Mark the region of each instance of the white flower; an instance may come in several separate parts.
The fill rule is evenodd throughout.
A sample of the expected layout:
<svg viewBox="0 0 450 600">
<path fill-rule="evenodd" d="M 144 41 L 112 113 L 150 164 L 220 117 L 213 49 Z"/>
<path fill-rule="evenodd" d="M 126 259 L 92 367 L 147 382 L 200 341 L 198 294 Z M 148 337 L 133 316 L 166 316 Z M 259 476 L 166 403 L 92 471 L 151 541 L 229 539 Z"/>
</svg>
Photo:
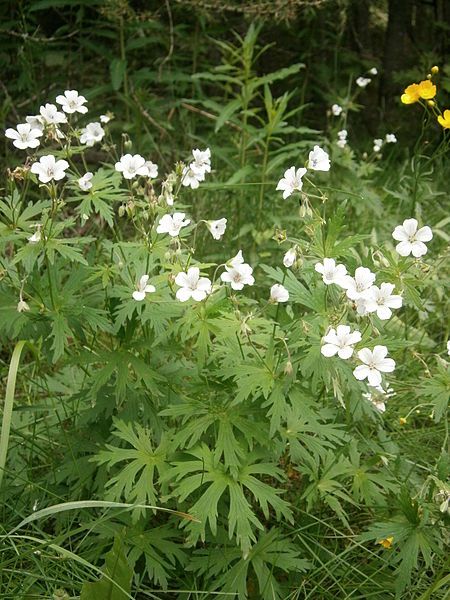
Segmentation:
<svg viewBox="0 0 450 600">
<path fill-rule="evenodd" d="M 178 273 L 175 279 L 175 283 L 180 287 L 176 294 L 177 299 L 184 302 L 192 298 L 196 301 L 201 301 L 205 299 L 207 295 L 211 293 L 212 285 L 210 280 L 204 277 L 200 277 L 200 270 L 196 267 L 190 267 L 186 273 L 182 272 Z"/>
<path fill-rule="evenodd" d="M 311 152 L 310 150 L 309 157 L 308 168 L 313 170 L 320 171 L 330 171 L 330 162 L 328 153 L 321 148 L 316 144 Z"/>
<path fill-rule="evenodd" d="M 338 140 L 336 143 L 340 148 L 344 148 L 347 144 L 347 139 L 348 133 L 346 129 L 342 129 L 344 130 L 340 130 L 337 134 L 338 138 Z"/>
<path fill-rule="evenodd" d="M 364 364 L 358 366 L 354 369 L 353 373 L 357 380 L 361 380 L 368 379 L 368 385 L 375 387 L 380 385 L 382 379 L 381 372 L 392 372 L 395 368 L 395 360 L 388 358 L 386 358 L 388 351 L 386 347 L 381 345 L 376 345 L 372 352 L 369 348 L 364 348 L 358 352 L 358 357 Z"/>
<path fill-rule="evenodd" d="M 356 308 L 358 315 L 362 316 L 366 316 L 368 314 L 367 307 L 367 299 L 365 296 L 361 296 L 355 300 Z M 369 293 L 371 288 L 366 292 Z"/>
<path fill-rule="evenodd" d="M 341 264 L 336 265 L 335 261 L 334 259 L 324 258 L 323 263 L 316 263 L 315 267 L 315 271 L 322 274 L 322 278 L 323 282 L 327 285 L 336 284 L 342 287 L 346 279 L 347 273 L 346 267 Z"/>
<path fill-rule="evenodd" d="M 368 72 L 370 74 L 374 76 L 376 76 L 378 73 L 378 71 L 376 67 L 372 67 Z"/>
<path fill-rule="evenodd" d="M 206 173 L 211 173 L 211 165 L 210 161 L 211 157 L 211 153 L 209 148 L 205 149 L 207 150 L 202 151 L 198 149 L 192 150 L 192 154 L 194 158 L 194 161 L 190 163 L 189 168 L 195 173 L 204 177 Z"/>
<path fill-rule="evenodd" d="M 283 190 L 283 199 L 287 199 L 294 191 L 301 191 L 303 185 L 302 178 L 308 170 L 304 168 L 300 168 L 296 170 L 296 166 L 294 166 L 285 171 L 284 176 L 277 184 L 276 190 Z"/>
<path fill-rule="evenodd" d="M 67 118 L 64 112 L 58 111 L 58 107 L 54 104 L 46 103 L 45 106 L 40 106 L 40 114 L 45 124 L 53 124 L 55 125 L 65 123 L 67 122 Z"/>
<path fill-rule="evenodd" d="M 172 237 L 178 236 L 182 228 L 190 224 L 191 221 L 188 219 L 184 220 L 185 216 L 185 213 L 179 213 L 177 212 L 172 215 L 167 214 L 162 217 L 159 221 L 156 231 L 159 233 L 168 233 Z"/>
<path fill-rule="evenodd" d="M 63 179 L 66 175 L 65 170 L 69 168 L 69 163 L 65 160 L 56 160 L 53 155 L 45 155 L 40 158 L 39 162 L 35 162 L 31 167 L 31 172 L 38 175 L 39 180 L 43 183 L 47 183 L 53 180 L 57 181 Z"/>
<path fill-rule="evenodd" d="M 378 412 L 383 413 L 385 412 L 386 408 L 385 402 L 383 396 L 381 395 L 370 393 L 372 392 L 368 392 L 361 395 L 368 400 Z M 381 386 L 376 386 L 376 390 L 380 392 L 380 394 L 384 394 L 385 392 Z"/>
<path fill-rule="evenodd" d="M 359 87 L 364 88 L 371 82 L 371 78 L 359 77 L 356 79 L 356 83 Z"/>
<path fill-rule="evenodd" d="M 326 357 L 331 357 L 337 354 L 342 359 L 349 359 L 353 354 L 354 349 L 353 345 L 361 341 L 361 335 L 359 331 L 351 332 L 350 327 L 345 325 L 339 325 L 336 330 L 332 327 L 322 340 L 326 343 L 321 348 L 321 353 Z"/>
<path fill-rule="evenodd" d="M 152 179 L 154 179 L 158 177 L 158 165 L 154 163 L 151 161 L 147 161 L 146 160 L 145 165 L 147 169 L 147 176 Z"/>
<path fill-rule="evenodd" d="M 36 225 L 36 230 L 31 236 L 27 238 L 29 243 L 34 244 L 38 243 L 41 239 L 41 229 L 42 225 L 38 224 L 40 225 Z"/>
<path fill-rule="evenodd" d="M 137 301 L 143 301 L 147 293 L 154 293 L 157 289 L 152 285 L 148 284 L 149 275 L 145 274 L 142 275 L 137 284 L 136 289 L 132 294 L 133 299 Z"/>
<path fill-rule="evenodd" d="M 375 153 L 379 153 L 383 144 L 383 139 L 379 138 L 378 139 L 374 139 L 373 146 L 373 150 Z"/>
<path fill-rule="evenodd" d="M 232 267 L 236 267 L 238 265 L 244 264 L 244 260 L 242 252 L 242 250 L 239 250 L 237 254 L 233 258 L 228 261 L 227 265 Z"/>
<path fill-rule="evenodd" d="M 42 135 L 42 131 L 37 128 L 33 128 L 31 124 L 27 123 L 17 124 L 17 129 L 9 128 L 5 131 L 5 136 L 8 138 L 13 140 L 13 144 L 16 148 L 20 149 L 35 148 L 39 146 L 40 142 L 38 138 Z"/>
<path fill-rule="evenodd" d="M 87 126 L 81 129 L 80 142 L 91 148 L 96 142 L 100 142 L 103 138 L 105 134 L 104 130 L 101 126 L 99 122 L 94 122 L 87 124 Z"/>
<path fill-rule="evenodd" d="M 83 114 L 87 113 L 88 109 L 84 105 L 87 101 L 85 97 L 80 95 L 76 90 L 66 90 L 63 95 L 58 95 L 56 98 L 56 102 L 61 105 L 62 109 L 65 113 L 71 114 L 77 112 Z"/>
<path fill-rule="evenodd" d="M 189 166 L 184 168 L 182 174 L 182 180 L 181 182 L 184 187 L 191 187 L 191 189 L 197 189 L 201 181 L 204 181 L 205 177 L 205 172 L 201 171 L 195 171 Z"/>
<path fill-rule="evenodd" d="M 29 311 L 30 309 L 29 305 L 20 297 L 16 310 L 20 313 L 21 312 Z"/>
<path fill-rule="evenodd" d="M 99 119 L 101 123 L 106 124 L 111 120 L 111 117 L 109 115 L 105 114 L 106 115 L 100 115 Z"/>
<path fill-rule="evenodd" d="M 221 274 L 221 280 L 231 284 L 232 289 L 237 290 L 242 290 L 245 285 L 253 285 L 254 281 L 254 277 L 252 275 L 253 270 L 250 266 L 244 262 L 244 261 L 241 249 L 235 257 L 230 260 L 225 267 L 226 271 Z"/>
<path fill-rule="evenodd" d="M 220 240 L 224 234 L 226 229 L 227 219 L 222 217 L 221 219 L 213 221 L 207 221 L 207 225 L 212 235 L 215 240 Z"/>
<path fill-rule="evenodd" d="M 31 116 L 27 116 L 26 118 L 26 122 L 31 125 L 31 128 L 40 130 L 42 133 L 44 130 L 44 121 L 41 115 L 33 115 Z"/>
<path fill-rule="evenodd" d="M 395 135 L 396 134 L 391 133 L 387 133 L 385 137 L 385 142 L 388 143 L 397 143 L 397 139 Z"/>
<path fill-rule="evenodd" d="M 121 156 L 120 161 L 115 163 L 115 171 L 122 172 L 125 179 L 131 179 L 135 177 L 140 175 L 147 176 L 148 172 L 145 159 L 139 154 L 134 155 L 126 154 Z"/>
<path fill-rule="evenodd" d="M 367 292 L 373 284 L 376 276 L 368 268 L 362 267 L 357 267 L 354 277 L 347 276 L 344 279 L 342 287 L 346 288 L 347 297 L 352 300 L 357 301 L 358 299 L 367 297 Z"/>
<path fill-rule="evenodd" d="M 283 265 L 288 268 L 292 267 L 294 263 L 296 260 L 297 255 L 296 250 L 295 248 L 290 248 L 285 254 L 283 258 Z"/>
<path fill-rule="evenodd" d="M 373 286 L 367 291 L 366 305 L 365 307 L 367 312 L 376 312 L 378 317 L 382 320 L 386 320 L 390 318 L 392 314 L 391 308 L 400 308 L 402 305 L 402 297 L 399 295 L 393 295 L 392 292 L 395 286 L 389 283 L 382 283 L 380 288 Z"/>
<path fill-rule="evenodd" d="M 287 302 L 289 299 L 289 293 L 287 289 L 283 285 L 279 284 L 275 284 L 271 287 L 270 294 L 270 301 L 274 303 L 278 303 Z"/>
<path fill-rule="evenodd" d="M 418 258 L 426 254 L 428 250 L 424 242 L 428 242 L 433 238 L 432 230 L 427 226 L 417 229 L 418 225 L 418 221 L 413 218 L 404 220 L 402 225 L 396 227 L 392 235 L 394 239 L 400 242 L 396 247 L 396 251 L 403 257 L 409 256 L 411 252 L 414 257 Z"/>
<path fill-rule="evenodd" d="M 447 352 L 450 357 L 450 340 L 448 341 L 447 342 Z"/>
<path fill-rule="evenodd" d="M 331 111 L 334 116 L 340 116 L 343 110 L 343 109 L 340 105 L 336 104 L 333 104 L 331 107 Z"/>
<path fill-rule="evenodd" d="M 93 177 L 93 173 L 91 172 L 87 172 L 82 177 L 78 179 L 78 184 L 81 190 L 83 191 L 87 191 L 92 188 L 92 184 L 93 185 L 91 181 Z"/>
</svg>

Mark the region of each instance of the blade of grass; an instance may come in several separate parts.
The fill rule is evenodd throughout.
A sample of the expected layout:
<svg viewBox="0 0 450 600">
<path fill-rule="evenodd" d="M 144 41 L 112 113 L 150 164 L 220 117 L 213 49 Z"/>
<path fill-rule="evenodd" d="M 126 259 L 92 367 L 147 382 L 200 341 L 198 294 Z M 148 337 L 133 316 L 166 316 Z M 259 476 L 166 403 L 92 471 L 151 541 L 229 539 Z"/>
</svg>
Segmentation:
<svg viewBox="0 0 450 600">
<path fill-rule="evenodd" d="M 1 432 L 0 439 L 0 490 L 1 488 L 6 462 L 10 431 L 17 374 L 21 353 L 27 341 L 19 341 L 16 345 L 13 352 L 9 368 L 4 406 Z"/>
</svg>

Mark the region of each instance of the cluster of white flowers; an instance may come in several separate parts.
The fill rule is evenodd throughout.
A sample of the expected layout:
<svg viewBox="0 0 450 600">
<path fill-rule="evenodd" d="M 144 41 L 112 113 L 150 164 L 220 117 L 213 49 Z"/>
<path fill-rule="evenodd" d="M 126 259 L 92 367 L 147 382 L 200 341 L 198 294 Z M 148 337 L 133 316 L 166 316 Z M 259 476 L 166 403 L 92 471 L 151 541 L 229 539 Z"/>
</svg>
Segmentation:
<svg viewBox="0 0 450 600">
<path fill-rule="evenodd" d="M 355 303 L 357 312 L 360 316 L 364 316 L 370 313 L 376 313 L 381 320 L 388 320 L 392 315 L 392 309 L 402 307 L 402 300 L 401 296 L 392 294 L 395 286 L 389 283 L 381 283 L 380 287 L 374 286 L 376 275 L 365 267 L 357 267 L 353 277 L 347 274 L 346 266 L 341 264 L 336 264 L 334 259 L 325 258 L 322 263 L 315 264 L 315 270 L 322 274 L 322 280 L 327 285 L 333 284 L 337 285 L 346 291 L 347 298 Z"/>
<path fill-rule="evenodd" d="M 388 320 L 392 315 L 392 309 L 400 309 L 403 303 L 402 297 L 394 293 L 394 284 L 384 282 L 378 287 L 375 283 L 376 275 L 365 267 L 357 267 L 352 278 L 347 272 L 345 265 L 337 264 L 334 259 L 325 258 L 322 263 L 315 264 L 315 270 L 322 275 L 323 282 L 327 285 L 335 284 L 345 290 L 347 298 L 353 302 L 358 315 L 363 316 L 373 313 L 381 320 Z M 395 370 L 395 361 L 387 357 L 388 349 L 382 345 L 376 345 L 373 349 L 363 348 L 356 354 L 361 363 L 352 371 L 357 380 L 368 380 L 368 384 L 387 398 L 392 390 L 385 390 L 381 387 L 382 373 L 389 373 Z M 432 230 L 427 226 L 418 229 L 417 219 L 408 219 L 394 229 L 393 236 L 399 243 L 395 249 L 402 257 L 411 254 L 417 258 L 428 252 L 424 242 L 432 240 Z M 361 341 L 361 334 L 357 331 L 351 331 L 349 326 L 340 325 L 335 329 L 330 329 L 324 337 L 320 352 L 328 358 L 337 355 L 342 359 L 347 360 L 353 355 L 354 345 Z M 384 399 L 369 393 L 367 397 L 380 412 L 384 412 L 385 408 Z"/>
<path fill-rule="evenodd" d="M 344 130 L 341 130 L 337 133 L 338 139 L 336 143 L 338 147 L 343 148 L 347 145 L 347 139 L 348 133 L 346 129 L 342 129 Z"/>
<path fill-rule="evenodd" d="M 356 79 L 356 83 L 358 87 L 363 88 L 367 87 L 368 84 L 372 82 L 371 78 L 361 76 Z"/>
<path fill-rule="evenodd" d="M 37 149 L 43 137 L 60 140 L 65 139 L 67 134 L 60 127 L 69 124 L 69 117 L 75 113 L 83 115 L 88 112 L 87 99 L 75 90 L 66 90 L 63 94 L 56 96 L 56 104 L 46 103 L 40 106 L 39 114 L 26 116 L 25 123 L 17 124 L 16 129 L 8 128 L 5 132 L 5 136 L 13 141 L 13 145 L 19 149 Z M 34 162 L 31 167 L 31 172 L 36 175 L 41 183 L 46 184 L 52 181 L 60 181 L 66 177 L 66 171 L 69 167 L 69 163 L 63 159 L 58 160 L 53 154 L 47 154 L 40 157 L 38 161 Z M 80 130 L 72 129 L 71 133 L 79 138 L 80 143 L 90 147 L 103 139 L 105 132 L 100 123 L 107 123 L 112 117 L 108 115 L 100 115 L 100 122 L 89 123 Z M 92 186 L 91 180 L 94 174 L 88 172 L 77 180 L 81 191 L 88 191 Z"/>
<path fill-rule="evenodd" d="M 340 116 L 343 112 L 343 107 L 336 103 L 331 106 L 331 112 L 333 116 Z"/>
<path fill-rule="evenodd" d="M 306 173 L 308 169 L 316 171 L 330 171 L 330 162 L 328 153 L 317 145 L 315 145 L 313 149 L 309 153 L 307 165 L 307 168 L 296 168 L 295 166 L 291 167 L 284 172 L 284 176 L 280 180 L 277 185 L 276 190 L 283 191 L 283 199 L 287 199 L 289 197 L 296 191 L 301 192 L 303 185 L 303 177 Z"/>
<path fill-rule="evenodd" d="M 128 153 L 121 156 L 120 160 L 115 163 L 115 171 L 121 172 L 124 178 L 130 180 L 140 176 L 147 177 L 153 179 L 158 176 L 158 166 L 150 161 L 147 160 L 139 154 L 132 155 Z"/>
<path fill-rule="evenodd" d="M 204 181 L 206 174 L 211 172 L 211 156 L 210 149 L 208 148 L 204 151 L 197 149 L 192 150 L 192 154 L 194 159 L 189 165 L 184 167 L 182 175 L 182 186 L 189 187 L 192 189 L 197 189 L 202 181 Z"/>
<path fill-rule="evenodd" d="M 397 143 L 397 139 L 394 133 L 389 133 L 385 135 L 385 139 L 381 138 L 374 139 L 373 144 L 373 151 L 376 153 L 380 153 L 382 147 L 386 142 L 386 144 L 390 144 Z"/>
<path fill-rule="evenodd" d="M 394 392 L 393 388 L 389 387 L 385 390 L 382 386 L 375 386 L 371 391 L 363 394 L 363 397 L 369 401 L 378 412 L 383 413 L 386 411 L 386 400 L 396 395 L 396 392 Z"/>
</svg>

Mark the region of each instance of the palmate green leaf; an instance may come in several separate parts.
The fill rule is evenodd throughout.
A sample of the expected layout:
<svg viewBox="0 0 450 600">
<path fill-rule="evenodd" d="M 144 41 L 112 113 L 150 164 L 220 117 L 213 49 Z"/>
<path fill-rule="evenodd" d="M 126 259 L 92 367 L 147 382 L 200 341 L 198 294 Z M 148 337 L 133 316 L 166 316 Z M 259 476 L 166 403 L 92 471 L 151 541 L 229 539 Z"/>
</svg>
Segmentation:
<svg viewBox="0 0 450 600">
<path fill-rule="evenodd" d="M 376 464 L 371 464 L 367 460 L 362 460 L 362 455 L 358 450 L 356 439 L 352 441 L 349 446 L 349 457 L 351 465 L 349 472 L 350 476 L 353 477 L 352 488 L 352 495 L 355 501 L 359 502 L 363 502 L 368 506 L 381 506 L 386 505 L 387 499 L 389 492 L 399 493 L 399 486 L 395 481 L 383 467 L 376 468 Z"/>
<path fill-rule="evenodd" d="M 98 582 L 88 582 L 84 583 L 81 591 L 80 600 L 129 600 L 130 596 L 133 571 L 128 561 L 123 549 L 123 542 L 116 536 L 112 549 L 107 554 L 105 558 L 104 576 Z"/>
<path fill-rule="evenodd" d="M 197 400 L 189 400 L 182 403 L 168 408 L 160 412 L 159 415 L 175 418 L 181 418 L 181 427 L 177 427 L 173 440 L 175 446 L 183 449 L 192 447 L 207 436 L 214 441 L 214 450 L 216 459 L 219 460 L 223 457 L 226 465 L 233 469 L 241 464 L 247 452 L 252 450 L 254 444 L 266 445 L 267 439 L 266 427 L 263 423 L 251 421 L 246 410 L 229 402 L 212 402 Z"/>
<path fill-rule="evenodd" d="M 292 389 L 289 395 L 291 403 L 287 408 L 285 426 L 281 430 L 282 436 L 288 446 L 290 457 L 294 464 L 306 464 L 316 468 L 320 460 L 325 460 L 327 453 L 331 450 L 335 451 L 349 438 L 342 425 L 333 422 L 336 418 L 334 411 L 316 407 L 314 403 L 311 407 L 311 402 L 308 396 L 297 389 Z"/>
<path fill-rule="evenodd" d="M 159 480 L 166 472 L 169 466 L 167 460 L 169 446 L 165 439 L 155 448 L 151 439 L 151 432 L 138 424 L 126 423 L 118 419 L 114 419 L 114 426 L 113 435 L 129 446 L 124 448 L 109 444 L 91 460 L 100 465 L 105 465 L 109 471 L 116 472 L 116 467 L 120 467 L 120 471 L 107 482 L 107 498 L 119 501 L 123 499 L 140 505 L 151 504 L 158 504 L 157 497 L 157 488 Z M 133 521 L 137 521 L 144 513 L 144 509 L 137 508 L 133 512 Z"/>
<path fill-rule="evenodd" d="M 51 321 L 51 333 L 49 337 L 54 338 L 50 349 L 53 350 L 53 362 L 55 362 L 63 355 L 65 348 L 68 344 L 68 338 L 73 336 L 73 333 L 65 316 L 60 312 L 55 312 L 50 315 Z"/>
<path fill-rule="evenodd" d="M 131 526 L 125 515 L 119 515 L 116 522 L 110 520 L 90 522 L 85 525 L 86 531 L 93 531 L 100 540 L 105 541 L 120 535 L 127 550 L 128 563 L 137 571 L 142 563 L 147 576 L 157 585 L 166 590 L 169 585 L 170 579 L 175 576 L 175 571 L 186 564 L 187 556 L 183 548 L 183 543 L 179 530 L 175 527 L 173 522 L 160 526 L 152 526 L 152 521 L 148 525 L 143 519 Z"/>
<path fill-rule="evenodd" d="M 308 560 L 300 558 L 298 548 L 277 529 L 273 528 L 269 531 L 260 534 L 256 543 L 244 559 L 238 550 L 219 547 L 206 550 L 197 550 L 189 565 L 189 569 L 204 577 L 207 582 L 211 582 L 209 589 L 213 591 L 219 590 L 223 593 L 235 594 L 241 600 L 248 598 L 248 583 L 250 577 L 255 576 L 257 580 L 259 592 L 258 597 L 264 600 L 284 600 L 287 596 L 287 591 L 277 579 L 278 574 L 294 574 L 298 584 L 298 573 L 306 571 L 311 565 Z M 285 579 L 284 575 L 279 579 Z"/>
<path fill-rule="evenodd" d="M 447 412 L 450 395 L 450 365 L 444 361 L 438 361 L 437 366 L 437 370 L 430 379 L 426 379 L 419 388 L 417 394 L 418 398 L 423 402 L 424 396 L 433 406 L 434 421 L 438 423 Z"/>
<path fill-rule="evenodd" d="M 259 475 L 281 480 L 283 476 L 282 471 L 274 465 L 267 463 L 256 463 L 243 465 L 233 477 L 223 463 L 216 460 L 213 452 L 205 444 L 187 454 L 195 459 L 176 462 L 166 478 L 177 483 L 174 492 L 181 502 L 198 495 L 201 489 L 204 490 L 198 500 L 190 507 L 189 512 L 203 521 L 184 524 L 189 532 L 188 542 L 194 545 L 200 537 L 204 541 L 208 524 L 214 536 L 217 531 L 219 504 L 227 506 L 228 500 L 228 532 L 230 539 L 235 535 L 237 543 L 241 546 L 244 555 L 248 554 L 252 544 L 256 540 L 254 529 L 263 529 L 262 524 L 249 501 L 248 496 L 259 506 L 267 520 L 269 516 L 269 508 L 274 509 L 277 519 L 283 518 L 292 521 L 292 513 L 287 502 L 280 498 L 281 490 L 276 489 L 255 477 Z M 221 513 L 226 510 L 223 506 Z"/>
<path fill-rule="evenodd" d="M 361 542 L 372 542 L 378 544 L 388 538 L 393 538 L 392 545 L 388 558 L 392 565 L 396 565 L 396 590 L 399 595 L 410 584 L 413 572 L 419 567 L 419 561 L 421 557 L 427 569 L 432 566 L 432 553 L 439 550 L 439 543 L 438 532 L 433 532 L 432 526 L 424 523 L 414 524 L 404 515 L 397 515 L 390 520 L 383 522 L 377 522 L 370 526 L 368 530 L 359 536 Z"/>
<path fill-rule="evenodd" d="M 350 471 L 350 465 L 348 459 L 342 455 L 336 461 L 336 456 L 334 452 L 328 451 L 324 458 L 312 465 L 306 464 L 301 464 L 297 466 L 298 470 L 308 476 L 310 482 L 301 496 L 306 500 L 309 511 L 321 500 L 330 507 L 332 511 L 336 513 L 345 526 L 349 527 L 347 514 L 341 503 L 341 500 L 355 506 L 357 505 L 346 491 L 346 483 L 349 477 Z"/>
<path fill-rule="evenodd" d="M 223 368 L 221 372 L 225 379 L 233 377 L 237 387 L 237 393 L 235 394 L 234 403 L 238 404 L 250 397 L 254 400 L 261 395 L 266 399 L 272 390 L 275 383 L 275 375 L 266 364 L 244 361 L 238 364 L 233 366 Z"/>
</svg>

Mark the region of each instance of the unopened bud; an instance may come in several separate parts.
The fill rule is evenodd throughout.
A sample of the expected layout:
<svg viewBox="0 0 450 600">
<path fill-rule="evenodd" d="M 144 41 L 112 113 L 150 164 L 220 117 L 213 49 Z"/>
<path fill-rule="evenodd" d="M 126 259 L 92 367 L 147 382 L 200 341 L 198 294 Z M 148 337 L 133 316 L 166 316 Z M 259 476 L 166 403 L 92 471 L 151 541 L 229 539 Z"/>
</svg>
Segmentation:
<svg viewBox="0 0 450 600">
<path fill-rule="evenodd" d="M 285 375 L 290 376 L 293 374 L 293 366 L 290 360 L 286 363 L 284 370 Z"/>
<path fill-rule="evenodd" d="M 433 66 L 431 69 L 431 73 L 434 74 L 440 73 L 439 72 L 439 67 L 437 66 Z"/>
</svg>

